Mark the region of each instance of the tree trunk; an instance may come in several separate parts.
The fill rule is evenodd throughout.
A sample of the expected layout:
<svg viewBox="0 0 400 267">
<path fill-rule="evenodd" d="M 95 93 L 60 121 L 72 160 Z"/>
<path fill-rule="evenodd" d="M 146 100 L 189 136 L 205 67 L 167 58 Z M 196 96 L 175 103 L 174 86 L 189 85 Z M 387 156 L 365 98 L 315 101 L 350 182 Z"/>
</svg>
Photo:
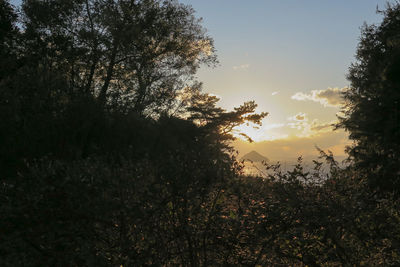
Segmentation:
<svg viewBox="0 0 400 267">
<path fill-rule="evenodd" d="M 104 83 L 101 89 L 100 93 L 98 97 L 99 101 L 104 105 L 106 101 L 107 93 L 111 79 L 112 79 L 115 62 L 115 60 L 117 52 L 117 45 L 115 40 L 113 46 L 113 47 L 110 59 L 110 62 L 107 69 L 107 73 L 105 79 L 104 78 Z"/>
</svg>

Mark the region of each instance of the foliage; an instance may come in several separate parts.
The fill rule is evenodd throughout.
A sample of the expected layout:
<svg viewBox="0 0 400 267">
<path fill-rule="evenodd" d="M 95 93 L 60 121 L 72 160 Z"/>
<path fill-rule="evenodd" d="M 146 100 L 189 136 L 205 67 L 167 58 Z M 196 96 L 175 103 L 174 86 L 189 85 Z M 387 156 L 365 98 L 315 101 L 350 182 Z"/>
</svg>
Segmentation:
<svg viewBox="0 0 400 267">
<path fill-rule="evenodd" d="M 193 76 L 200 63 L 215 63 L 211 39 L 207 36 L 190 8 L 173 1 L 140 0 L 136 1 L 64 0 L 47 1 L 25 0 L 20 18 L 7 1 L 0 1 L 1 14 L 0 141 L 0 266 L 7 266 L 308 266 L 399 265 L 400 215 L 400 200 L 387 192 L 378 194 L 368 186 L 369 177 L 364 169 L 340 167 L 331 154 L 321 153 L 327 164 L 317 161 L 313 170 L 307 171 L 300 161 L 290 172 L 282 172 L 279 165 L 267 166 L 269 178 L 243 176 L 241 163 L 236 161 L 230 142 L 236 126 L 248 122 L 260 124 L 266 113 L 255 114 L 256 103 L 248 102 L 230 112 L 217 107 L 218 98 L 201 92 L 201 84 L 195 82 Z"/>
<path fill-rule="evenodd" d="M 348 152 L 356 167 L 365 171 L 368 175 L 371 186 L 384 191 L 400 191 L 400 154 L 400 115 L 400 41 L 399 37 L 400 21 L 400 3 L 390 4 L 381 12 L 384 16 L 382 23 L 378 25 L 364 25 L 356 56 L 357 61 L 350 67 L 348 78 L 351 83 L 351 87 L 344 95 L 347 102 L 344 112 L 345 116 L 341 119 L 340 126 L 349 131 L 351 139 L 355 140 L 355 145 L 349 148 Z"/>
<path fill-rule="evenodd" d="M 151 0 L 128 1 L 78 0 L 67 1 L 63 0 L 49 1 L 27 0 L 23 3 L 25 34 L 29 46 L 26 52 L 46 59 L 46 64 L 65 73 L 65 77 L 74 93 L 94 93 L 101 102 L 111 102 L 131 106 L 136 112 L 150 114 L 168 111 L 174 104 L 177 91 L 190 84 L 196 71 L 202 63 L 211 64 L 216 62 L 212 39 L 207 36 L 198 19 L 194 18 L 194 9 L 172 0 L 165 1 Z"/>
<path fill-rule="evenodd" d="M 398 211 L 400 203 L 389 194 L 380 197 L 368 188 L 362 174 L 348 169 L 341 169 L 331 157 L 323 153 L 322 155 L 327 161 L 329 169 L 324 172 L 322 162 L 316 161 L 314 169 L 310 171 L 305 171 L 302 166 L 301 161 L 290 171 L 285 173 L 280 170 L 280 165 L 268 166 L 273 172 L 269 174 L 268 179 L 251 178 L 242 180 L 241 207 L 244 211 L 240 219 L 242 225 L 247 227 L 241 230 L 238 251 L 245 249 L 249 251 L 240 255 L 239 260 L 247 264 L 264 266 L 269 265 L 314 266 L 350 266 L 357 265 L 366 266 L 375 265 L 394 266 L 399 264 L 398 243 L 400 230 L 398 223 L 400 219 Z"/>
<path fill-rule="evenodd" d="M 222 133 L 223 126 L 240 121 L 254 120 L 254 104 L 231 113 L 218 109 L 211 118 L 213 124 L 201 125 L 183 117 L 196 114 L 188 108 L 195 102 L 181 102 L 177 96 L 182 86 L 193 87 L 191 78 L 201 63 L 214 63 L 212 40 L 206 36 L 191 8 L 172 1 L 45 1 L 26 0 L 23 4 L 18 29 L 16 13 L 7 2 L 2 1 L 1 18 L 5 26 L 2 32 L 2 74 L 0 82 L 1 115 L 0 130 L 1 224 L 0 254 L 5 255 L 0 261 L 1 266 L 30 265 L 36 266 L 61 265 L 131 265 L 189 263 L 195 265 L 199 258 L 198 251 L 202 250 L 204 259 L 214 241 L 213 228 L 217 210 L 215 200 L 238 171 L 226 142 L 229 132 Z M 6 67 L 6 59 L 17 63 Z"/>
<path fill-rule="evenodd" d="M 233 134 L 236 127 L 245 123 L 252 123 L 256 125 L 261 125 L 261 120 L 269 114 L 265 112 L 259 113 L 254 113 L 257 105 L 254 101 L 246 102 L 229 113 L 216 105 L 219 100 L 216 96 L 202 93 L 198 90 L 192 90 L 186 93 L 190 99 L 189 104 L 186 110 L 189 115 L 188 119 L 204 128 L 211 130 L 215 134 L 214 138 L 219 139 L 224 138 L 220 141 L 232 141 L 234 138 Z M 252 142 L 251 138 L 242 132 L 241 135 L 247 138 L 251 142 Z"/>
</svg>

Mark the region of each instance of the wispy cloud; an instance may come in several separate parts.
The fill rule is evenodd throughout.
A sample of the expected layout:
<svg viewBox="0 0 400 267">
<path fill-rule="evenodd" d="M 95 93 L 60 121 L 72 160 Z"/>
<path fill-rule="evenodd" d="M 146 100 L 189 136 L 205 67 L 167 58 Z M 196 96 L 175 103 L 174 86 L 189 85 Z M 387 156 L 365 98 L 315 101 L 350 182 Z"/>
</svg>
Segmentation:
<svg viewBox="0 0 400 267">
<path fill-rule="evenodd" d="M 235 136 L 239 138 L 244 139 L 246 139 L 240 136 L 240 133 L 244 133 L 248 135 L 251 139 L 257 142 L 268 140 L 272 140 L 286 138 L 289 136 L 287 135 L 279 134 L 275 131 L 278 130 L 279 133 L 279 129 L 286 127 L 286 123 L 263 123 L 263 125 L 258 127 L 254 127 L 254 125 L 241 125 L 234 128 L 236 132 Z"/>
<path fill-rule="evenodd" d="M 295 115 L 288 118 L 289 121 L 308 121 L 307 115 L 305 113 L 299 112 L 299 113 Z"/>
<path fill-rule="evenodd" d="M 338 121 L 337 120 L 329 122 L 330 123 L 318 123 L 317 119 L 316 121 L 315 119 L 311 125 L 311 130 L 315 132 L 322 132 L 329 131 L 333 130 L 334 125 L 338 123 Z"/>
<path fill-rule="evenodd" d="M 315 149 L 316 144 L 320 148 L 326 151 L 329 150 L 333 152 L 336 157 L 343 157 L 346 155 L 345 150 L 346 145 L 350 145 L 351 143 L 348 138 L 348 134 L 342 130 L 333 132 L 324 132 L 312 138 L 296 136 L 287 138 L 280 138 L 272 140 L 266 140 L 262 142 L 250 143 L 244 141 L 238 140 L 234 143 L 236 149 L 237 149 L 243 154 L 253 150 L 255 150 L 265 156 L 272 160 L 287 161 L 294 161 L 297 157 L 301 155 L 307 158 L 308 157 L 316 160 L 320 153 Z"/>
<path fill-rule="evenodd" d="M 233 66 L 233 69 L 236 70 L 246 70 L 250 68 L 250 64 L 244 64 L 237 66 Z"/>
<path fill-rule="evenodd" d="M 312 121 L 309 121 L 307 114 L 301 112 L 293 116 L 289 117 L 288 116 L 288 121 L 287 126 L 291 128 L 292 129 L 296 129 L 297 131 L 296 136 L 299 137 L 312 137 L 320 135 L 321 133 L 332 132 L 334 125 L 339 121 L 335 120 L 330 122 L 321 122 L 317 119 L 313 119 Z"/>
<path fill-rule="evenodd" d="M 278 94 L 280 92 L 276 91 L 274 92 L 272 92 L 271 95 L 274 96 Z"/>
<path fill-rule="evenodd" d="M 297 136 L 301 136 L 303 137 L 312 135 L 310 128 L 311 128 L 306 114 L 301 112 L 297 114 L 288 118 L 288 119 L 290 122 L 286 125 L 293 129 L 296 129 L 297 131 Z"/>
<path fill-rule="evenodd" d="M 283 123 L 275 123 L 273 124 L 267 124 L 264 126 L 263 127 L 264 130 L 275 129 L 284 127 L 286 125 Z"/>
<path fill-rule="evenodd" d="M 343 100 L 342 93 L 349 89 L 345 87 L 343 88 L 330 88 L 323 90 L 313 90 L 309 93 L 298 92 L 294 94 L 291 98 L 295 100 L 301 101 L 305 101 L 309 100 L 320 103 L 326 107 L 339 107 L 343 105 Z"/>
</svg>

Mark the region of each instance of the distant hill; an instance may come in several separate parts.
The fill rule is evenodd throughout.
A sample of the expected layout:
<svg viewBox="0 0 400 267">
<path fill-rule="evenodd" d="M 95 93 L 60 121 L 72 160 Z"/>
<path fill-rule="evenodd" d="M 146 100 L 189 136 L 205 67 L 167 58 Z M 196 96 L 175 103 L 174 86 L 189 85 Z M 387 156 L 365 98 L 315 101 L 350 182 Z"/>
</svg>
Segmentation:
<svg viewBox="0 0 400 267">
<path fill-rule="evenodd" d="M 264 156 L 253 150 L 242 157 L 241 160 L 248 161 L 257 162 L 261 162 L 263 161 L 268 162 L 269 160 L 268 158 Z"/>
</svg>

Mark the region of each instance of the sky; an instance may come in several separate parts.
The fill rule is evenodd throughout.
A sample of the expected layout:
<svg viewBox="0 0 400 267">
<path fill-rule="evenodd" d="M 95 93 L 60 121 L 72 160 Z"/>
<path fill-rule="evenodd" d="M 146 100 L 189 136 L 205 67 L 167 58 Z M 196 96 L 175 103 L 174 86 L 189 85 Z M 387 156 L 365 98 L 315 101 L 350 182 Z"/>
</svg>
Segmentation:
<svg viewBox="0 0 400 267">
<path fill-rule="evenodd" d="M 351 63 L 355 61 L 354 57 L 360 35 L 360 29 L 363 24 L 379 23 L 383 17 L 376 13 L 377 8 L 385 9 L 386 1 L 370 0 L 340 0 L 332 1 L 310 0 L 297 1 L 293 0 L 181 0 L 182 3 L 192 5 L 197 15 L 203 19 L 202 25 L 208 30 L 208 34 L 213 38 L 220 64 L 214 68 L 202 67 L 198 74 L 198 79 L 203 82 L 204 91 L 219 96 L 221 107 L 230 110 L 246 101 L 255 100 L 258 105 L 257 111 L 270 112 L 259 129 L 243 126 L 239 128 L 257 142 L 251 143 L 239 140 L 234 144 L 241 154 L 254 150 L 274 160 L 290 160 L 300 156 L 311 157 L 319 154 L 314 146 L 331 151 L 338 157 L 345 157 L 344 147 L 350 143 L 344 130 L 333 131 L 331 124 L 337 121 L 337 115 L 343 102 L 339 94 L 350 85 L 346 78 L 346 74 Z"/>
<path fill-rule="evenodd" d="M 255 150 L 273 160 L 289 160 L 301 156 L 310 157 L 318 154 L 315 146 L 332 151 L 337 157 L 345 157 L 344 148 L 350 143 L 344 130 L 333 131 L 331 125 L 337 121 L 337 115 L 343 102 L 339 94 L 350 85 L 346 78 L 346 74 L 354 58 L 360 34 L 360 28 L 365 22 L 369 24 L 381 22 L 382 16 L 376 13 L 377 8 L 384 9 L 387 1 L 379 0 L 256 0 L 180 0 L 180 2 L 193 6 L 197 16 L 203 19 L 202 25 L 208 30 L 208 35 L 213 38 L 219 63 L 215 68 L 203 67 L 198 72 L 198 80 L 202 82 L 204 91 L 219 96 L 221 107 L 230 110 L 246 101 L 254 100 L 258 105 L 258 112 L 264 111 L 269 113 L 258 130 L 250 126 L 242 126 L 238 129 L 249 135 L 255 142 L 249 143 L 239 139 L 234 144 L 241 154 Z M 19 5 L 21 0 L 11 0 L 12 4 Z"/>
</svg>

